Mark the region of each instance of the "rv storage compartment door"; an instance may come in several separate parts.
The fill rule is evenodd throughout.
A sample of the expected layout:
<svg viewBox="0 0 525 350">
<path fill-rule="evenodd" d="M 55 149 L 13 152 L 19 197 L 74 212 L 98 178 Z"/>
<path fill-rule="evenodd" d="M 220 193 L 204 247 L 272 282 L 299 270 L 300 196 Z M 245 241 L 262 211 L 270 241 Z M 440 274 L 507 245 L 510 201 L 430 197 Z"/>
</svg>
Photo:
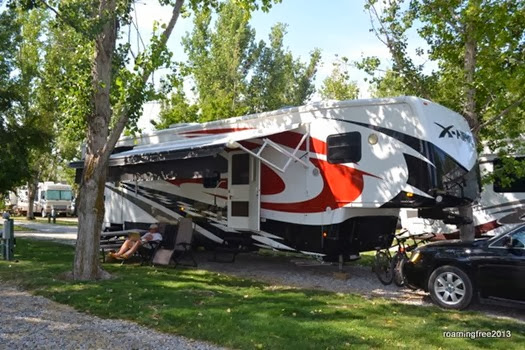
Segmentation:
<svg viewBox="0 0 525 350">
<path fill-rule="evenodd" d="M 227 204 L 228 226 L 235 229 L 248 230 L 259 230 L 260 216 L 259 175 L 259 160 L 243 152 L 230 152 L 228 158 L 228 200 Z"/>
</svg>

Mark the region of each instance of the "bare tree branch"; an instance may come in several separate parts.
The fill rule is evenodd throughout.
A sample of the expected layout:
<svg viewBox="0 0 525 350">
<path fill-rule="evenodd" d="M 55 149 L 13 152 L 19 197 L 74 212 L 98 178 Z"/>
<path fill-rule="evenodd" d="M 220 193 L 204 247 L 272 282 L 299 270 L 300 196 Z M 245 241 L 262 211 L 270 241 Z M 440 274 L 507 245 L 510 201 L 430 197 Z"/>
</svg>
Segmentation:
<svg viewBox="0 0 525 350">
<path fill-rule="evenodd" d="M 378 29 L 376 29 L 375 25 L 375 20 L 376 20 L 382 28 L 382 29 L 386 36 L 388 42 L 388 35 L 386 30 L 379 16 L 375 7 L 375 5 L 371 4 L 370 3 L 369 12 L 370 20 L 372 27 L 372 29 L 375 35 L 378 39 L 380 41 L 386 46 L 388 47 L 388 44 L 383 39 L 380 35 L 380 33 Z M 374 17 L 373 19 L 372 15 L 376 16 L 374 21 Z"/>
</svg>

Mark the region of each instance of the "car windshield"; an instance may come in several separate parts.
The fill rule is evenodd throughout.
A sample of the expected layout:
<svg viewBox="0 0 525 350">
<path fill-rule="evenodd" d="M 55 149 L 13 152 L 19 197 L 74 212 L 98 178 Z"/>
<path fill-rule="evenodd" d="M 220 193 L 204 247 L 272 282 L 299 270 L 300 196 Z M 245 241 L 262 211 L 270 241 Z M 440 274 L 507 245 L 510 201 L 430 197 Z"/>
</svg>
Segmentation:
<svg viewBox="0 0 525 350">
<path fill-rule="evenodd" d="M 71 200 L 72 198 L 72 191 L 70 190 L 47 190 L 47 194 L 46 199 L 49 200 Z"/>
</svg>

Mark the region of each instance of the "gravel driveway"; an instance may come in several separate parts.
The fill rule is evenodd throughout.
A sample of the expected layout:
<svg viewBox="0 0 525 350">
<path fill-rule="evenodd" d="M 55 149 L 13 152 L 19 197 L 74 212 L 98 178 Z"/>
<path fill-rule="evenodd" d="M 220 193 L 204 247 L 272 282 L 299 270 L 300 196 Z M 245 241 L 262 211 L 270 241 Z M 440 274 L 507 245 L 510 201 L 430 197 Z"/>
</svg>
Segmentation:
<svg viewBox="0 0 525 350">
<path fill-rule="evenodd" d="M 164 334 L 138 325 L 132 322 L 116 320 L 108 320 L 81 313 L 68 306 L 59 304 L 42 297 L 29 295 L 29 293 L 17 290 L 2 283 L 0 287 L 0 348 L 12 350 L 17 349 L 135 349 L 190 349 L 203 350 L 222 349 L 207 343 L 195 341 L 180 336 Z"/>
</svg>

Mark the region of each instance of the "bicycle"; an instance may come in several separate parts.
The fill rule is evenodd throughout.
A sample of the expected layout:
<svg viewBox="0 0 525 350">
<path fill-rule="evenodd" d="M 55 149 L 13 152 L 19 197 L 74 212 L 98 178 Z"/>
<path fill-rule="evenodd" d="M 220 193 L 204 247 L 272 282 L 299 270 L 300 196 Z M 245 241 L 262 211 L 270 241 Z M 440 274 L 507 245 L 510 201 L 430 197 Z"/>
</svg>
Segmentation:
<svg viewBox="0 0 525 350">
<path fill-rule="evenodd" d="M 404 230 L 399 234 L 395 236 L 397 242 L 398 250 L 394 255 L 391 260 L 392 279 L 394 283 L 399 287 L 405 286 L 405 277 L 403 273 L 404 264 L 410 259 L 408 253 L 411 252 L 422 244 L 426 244 L 430 238 L 434 237 L 434 234 L 413 235 L 412 236 L 408 230 Z M 406 243 L 409 239 L 413 239 L 413 245 L 407 245 Z"/>
<path fill-rule="evenodd" d="M 381 246 L 385 246 L 387 244 L 384 244 L 376 248 L 376 253 L 374 257 L 374 261 L 372 267 L 374 272 L 377 276 L 380 282 L 385 285 L 388 285 L 392 283 L 394 277 L 392 267 L 392 256 L 390 252 L 390 247 L 386 248 L 382 248 Z M 390 235 L 386 237 L 383 236 L 380 238 L 389 240 Z"/>
</svg>

